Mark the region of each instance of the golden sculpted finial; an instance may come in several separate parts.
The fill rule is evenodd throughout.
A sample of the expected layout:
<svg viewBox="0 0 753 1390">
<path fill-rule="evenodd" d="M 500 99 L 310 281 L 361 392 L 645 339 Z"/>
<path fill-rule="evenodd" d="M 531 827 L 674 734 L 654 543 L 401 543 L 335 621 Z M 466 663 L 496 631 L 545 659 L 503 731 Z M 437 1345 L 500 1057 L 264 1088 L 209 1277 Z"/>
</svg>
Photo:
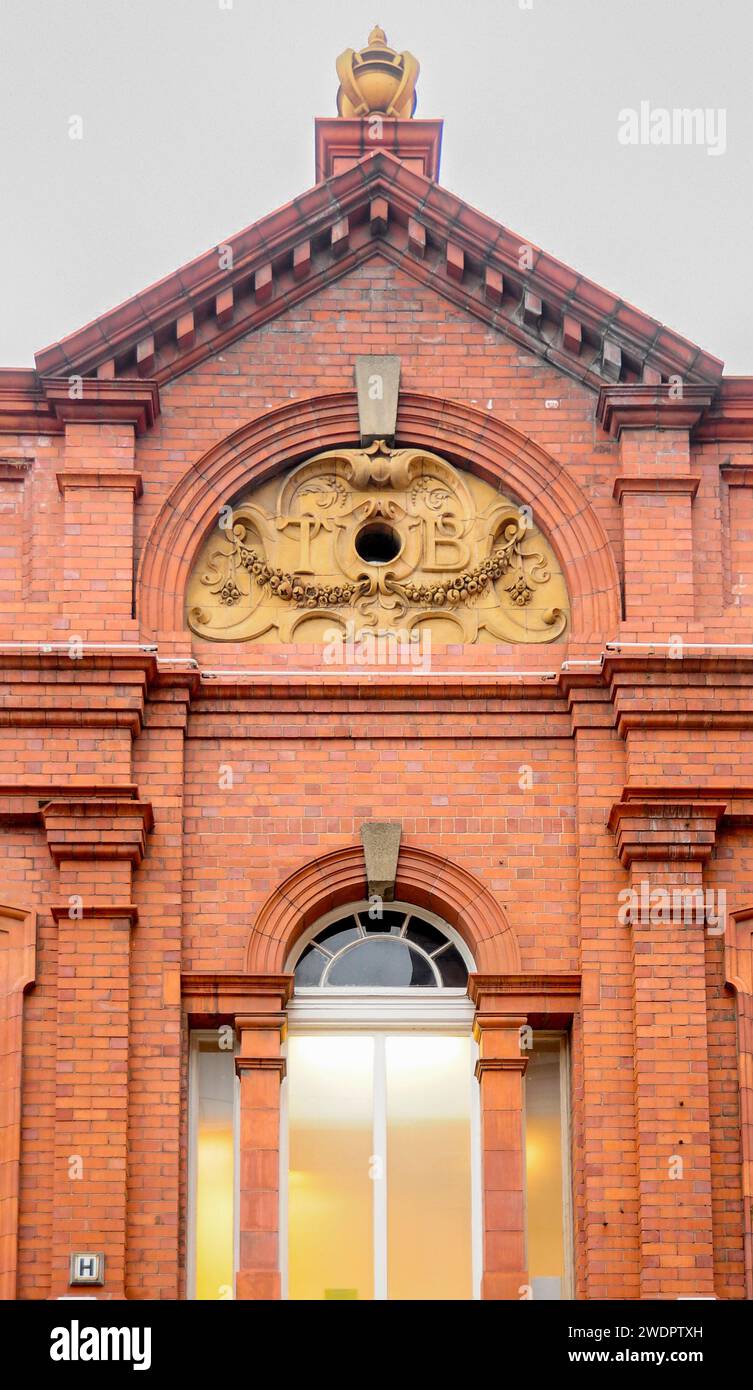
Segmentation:
<svg viewBox="0 0 753 1390">
<path fill-rule="evenodd" d="M 377 25 L 371 30 L 366 47 L 359 51 L 347 49 L 336 59 L 336 68 L 340 83 L 337 95 L 338 115 L 348 118 L 363 118 L 373 113 L 395 118 L 411 118 L 416 108 L 416 84 L 419 73 L 419 63 L 409 52 L 398 53 L 388 45 L 384 31 Z"/>
</svg>

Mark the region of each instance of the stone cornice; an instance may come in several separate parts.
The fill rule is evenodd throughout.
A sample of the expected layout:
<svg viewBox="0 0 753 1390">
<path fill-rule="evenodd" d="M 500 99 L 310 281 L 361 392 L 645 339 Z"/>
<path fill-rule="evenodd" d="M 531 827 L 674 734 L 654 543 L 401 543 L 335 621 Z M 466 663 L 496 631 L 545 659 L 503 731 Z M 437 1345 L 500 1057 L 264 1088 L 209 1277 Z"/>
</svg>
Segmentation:
<svg viewBox="0 0 753 1390">
<path fill-rule="evenodd" d="M 143 728 L 145 702 L 150 685 L 158 681 L 158 668 L 155 655 L 136 643 L 128 650 L 92 650 L 89 644 L 78 645 L 74 639 L 70 642 L 0 645 L 0 727 L 85 728 L 127 729 L 135 738 Z"/>
<path fill-rule="evenodd" d="M 126 727 L 139 734 L 148 702 L 155 706 L 174 692 L 193 721 L 233 714 L 244 705 L 255 712 L 272 713 L 279 700 L 305 701 L 325 713 L 370 714 L 376 702 L 396 707 L 407 700 L 417 710 L 441 701 L 473 706 L 490 715 L 513 710 L 517 719 L 561 715 L 573 728 L 615 726 L 623 736 L 634 728 L 753 728 L 753 648 L 691 651 L 674 660 L 666 653 L 667 641 L 609 650 L 593 645 L 589 658 L 574 656 L 563 662 L 564 643 L 550 649 L 520 649 L 520 659 L 531 663 L 530 669 L 435 668 L 425 674 L 408 669 L 264 668 L 202 670 L 194 658 L 157 659 L 156 647 L 135 643 L 125 651 L 87 643 L 75 660 L 65 642 L 0 645 L 0 673 L 4 686 L 0 699 L 1 726 Z"/>
<path fill-rule="evenodd" d="M 0 433 L 38 435 L 61 434 L 65 427 L 56 417 L 43 391 L 38 374 L 32 369 L 0 369 Z"/>
<path fill-rule="evenodd" d="M 74 390 L 69 377 L 44 377 L 40 384 L 56 419 L 63 423 L 127 424 L 133 426 L 137 434 L 142 434 L 153 425 L 160 409 L 159 390 L 157 381 L 129 379 L 105 380 L 94 377 L 82 377 Z"/>
<path fill-rule="evenodd" d="M 713 405 L 695 431 L 694 439 L 701 441 L 715 441 L 748 442 L 753 441 L 753 377 L 733 377 L 722 380 L 718 394 Z"/>
<path fill-rule="evenodd" d="M 581 988 L 581 977 L 579 972 L 563 971 L 550 973 L 530 972 L 501 974 L 471 973 L 468 982 L 468 994 L 477 1009 L 475 1031 L 515 1030 L 524 1025 L 535 1027 L 567 1027 L 579 1005 Z"/>
<path fill-rule="evenodd" d="M 713 391 L 708 386 L 683 384 L 680 395 L 673 386 L 656 384 L 619 384 L 603 386 L 600 390 L 596 410 L 596 419 L 608 435 L 618 439 L 624 429 L 694 429 L 712 403 Z"/>
<path fill-rule="evenodd" d="M 665 651 L 637 651 L 610 652 L 605 655 L 602 676 L 609 693 L 615 726 L 623 738 L 635 729 L 654 730 L 753 728 L 753 652 L 690 653 L 673 659 Z"/>
<path fill-rule="evenodd" d="M 386 701 L 451 699 L 464 700 L 532 696 L 550 701 L 559 698 L 557 669 L 533 671 L 526 673 L 469 669 L 465 671 L 433 671 L 425 675 L 392 669 L 333 673 L 332 668 L 286 674 L 283 668 L 277 671 L 233 673 L 217 671 L 211 679 L 201 678 L 201 700 L 210 705 L 228 699 L 240 699 L 269 701 L 303 698 L 310 700 L 343 701 L 377 699 Z"/>
<path fill-rule="evenodd" d="M 217 1025 L 226 1022 L 235 1023 L 236 1019 L 262 1013 L 261 1004 L 267 1006 L 268 1016 L 278 1014 L 285 1006 L 292 995 L 294 980 L 293 974 L 272 973 L 268 974 L 227 971 L 181 973 L 181 990 L 184 1010 L 194 1024 Z"/>
<path fill-rule="evenodd" d="M 132 425 L 138 435 L 151 427 L 159 413 L 159 386 L 155 380 L 134 378 L 110 379 L 79 374 L 72 365 L 70 374 L 79 378 L 74 384 L 70 377 L 43 377 L 31 369 L 0 369 L 0 433 L 35 435 L 61 434 L 68 422 Z"/>
</svg>

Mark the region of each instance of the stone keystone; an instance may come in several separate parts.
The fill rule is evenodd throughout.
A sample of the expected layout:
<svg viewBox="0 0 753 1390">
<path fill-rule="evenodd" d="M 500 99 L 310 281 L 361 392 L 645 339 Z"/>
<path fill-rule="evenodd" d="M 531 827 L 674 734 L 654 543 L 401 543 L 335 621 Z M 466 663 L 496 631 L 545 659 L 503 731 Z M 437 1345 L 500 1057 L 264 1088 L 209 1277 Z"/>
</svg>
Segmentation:
<svg viewBox="0 0 753 1390">
<path fill-rule="evenodd" d="M 355 361 L 355 378 L 357 394 L 361 443 L 364 447 L 382 438 L 387 444 L 392 444 L 395 434 L 398 403 L 400 372 L 400 356 L 356 356 Z"/>
<path fill-rule="evenodd" d="M 386 901 L 394 901 L 396 876 L 401 834 L 401 822 L 364 822 L 361 826 L 361 838 L 363 846 L 369 896 L 377 895 Z"/>
</svg>

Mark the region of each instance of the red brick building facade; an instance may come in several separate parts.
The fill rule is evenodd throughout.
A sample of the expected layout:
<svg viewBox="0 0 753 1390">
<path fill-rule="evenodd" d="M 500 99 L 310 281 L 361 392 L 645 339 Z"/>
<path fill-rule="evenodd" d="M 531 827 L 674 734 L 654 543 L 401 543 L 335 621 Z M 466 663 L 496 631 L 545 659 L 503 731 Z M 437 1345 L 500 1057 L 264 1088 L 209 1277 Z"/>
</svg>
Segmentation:
<svg viewBox="0 0 753 1390">
<path fill-rule="evenodd" d="M 441 123 L 373 110 L 317 122 L 316 186 L 268 217 L 36 357 L 36 369 L 0 371 L 0 778 L 3 1125 L 0 1176 L 0 1288 L 5 1298 L 44 1299 L 72 1292 L 71 1255 L 104 1255 L 99 1297 L 166 1300 L 192 1296 L 190 1035 L 231 1026 L 236 1049 L 234 1296 L 279 1297 L 284 1254 L 286 1016 L 292 1006 L 295 945 L 319 920 L 372 898 L 377 877 L 368 827 L 399 826 L 399 853 L 382 894 L 446 924 L 468 960 L 478 1114 L 478 1280 L 483 1298 L 532 1297 L 524 1122 L 526 1030 L 567 1039 L 563 1297 L 604 1298 L 752 1297 L 753 687 L 753 379 L 725 378 L 722 363 L 462 202 L 438 182 Z M 524 509 L 562 574 L 568 607 L 553 638 L 451 640 L 440 622 L 426 663 L 326 660 L 319 629 L 279 628 L 257 639 L 201 636 L 188 595 L 200 553 L 226 509 L 323 454 L 375 458 L 353 374 L 362 357 L 400 358 L 396 424 L 382 451 L 392 469 L 399 449 L 441 460 L 472 489 L 484 485 Z M 456 589 L 451 601 L 472 615 L 477 596 Z M 447 521 L 435 534 L 447 545 L 461 534 Z"/>
</svg>

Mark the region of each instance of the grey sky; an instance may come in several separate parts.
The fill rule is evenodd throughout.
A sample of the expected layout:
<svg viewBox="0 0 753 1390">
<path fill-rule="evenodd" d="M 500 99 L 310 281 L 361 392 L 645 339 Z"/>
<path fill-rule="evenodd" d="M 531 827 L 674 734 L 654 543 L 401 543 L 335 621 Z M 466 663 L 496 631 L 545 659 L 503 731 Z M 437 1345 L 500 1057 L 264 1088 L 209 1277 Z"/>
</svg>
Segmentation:
<svg viewBox="0 0 753 1390">
<path fill-rule="evenodd" d="M 753 373 L 751 212 L 753 3 L 746 0 L 558 0 L 508 0 L 206 0 L 0 0 L 0 366 L 27 366 L 39 350 L 301 192 L 313 182 L 313 118 L 335 112 L 335 57 L 345 46 L 360 47 L 377 21 L 397 48 L 409 48 L 421 62 L 418 115 L 445 117 L 442 182 L 469 202 L 723 359 L 730 373 Z M 726 153 L 714 157 L 702 146 L 625 146 L 618 143 L 619 111 L 660 106 L 726 110 Z M 83 118 L 83 140 L 69 139 L 69 120 Z"/>
</svg>

